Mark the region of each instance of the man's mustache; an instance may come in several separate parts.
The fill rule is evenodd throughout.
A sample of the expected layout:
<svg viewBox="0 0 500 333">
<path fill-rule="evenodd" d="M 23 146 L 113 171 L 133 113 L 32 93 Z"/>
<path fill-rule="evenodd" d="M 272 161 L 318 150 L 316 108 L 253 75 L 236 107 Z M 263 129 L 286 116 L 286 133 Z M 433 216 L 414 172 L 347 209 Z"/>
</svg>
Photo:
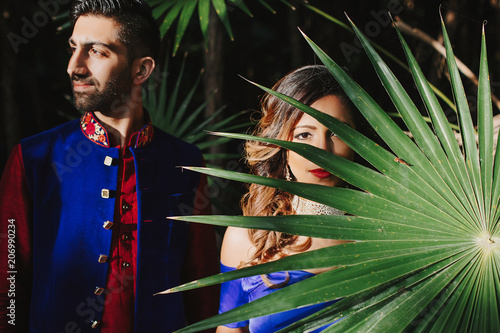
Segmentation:
<svg viewBox="0 0 500 333">
<path fill-rule="evenodd" d="M 95 85 L 95 81 L 91 78 L 73 74 L 70 79 L 74 83 L 78 82 L 78 83 L 91 85 Z"/>
</svg>

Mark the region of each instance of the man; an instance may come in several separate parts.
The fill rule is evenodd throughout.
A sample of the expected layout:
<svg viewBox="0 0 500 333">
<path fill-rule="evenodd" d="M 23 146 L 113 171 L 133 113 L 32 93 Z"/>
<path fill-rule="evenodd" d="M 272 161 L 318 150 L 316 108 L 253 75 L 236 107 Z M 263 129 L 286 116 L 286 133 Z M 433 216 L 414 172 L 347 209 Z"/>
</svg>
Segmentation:
<svg viewBox="0 0 500 333">
<path fill-rule="evenodd" d="M 159 33 L 148 6 L 141 0 L 76 0 L 69 11 L 74 30 L 69 40 L 72 55 L 67 70 L 71 79 L 76 107 L 84 113 L 82 118 L 24 140 L 15 147 L 7 164 L 0 184 L 1 266 L 1 331 L 36 332 L 171 332 L 192 322 L 217 313 L 218 289 L 201 290 L 200 294 L 152 296 L 158 292 L 187 281 L 217 273 L 217 263 L 214 231 L 208 227 L 168 220 L 167 216 L 209 213 L 209 206 L 203 196 L 207 180 L 194 172 L 184 171 L 178 166 L 204 164 L 198 149 L 153 127 L 142 105 L 141 87 L 154 70 L 159 41 Z"/>
</svg>

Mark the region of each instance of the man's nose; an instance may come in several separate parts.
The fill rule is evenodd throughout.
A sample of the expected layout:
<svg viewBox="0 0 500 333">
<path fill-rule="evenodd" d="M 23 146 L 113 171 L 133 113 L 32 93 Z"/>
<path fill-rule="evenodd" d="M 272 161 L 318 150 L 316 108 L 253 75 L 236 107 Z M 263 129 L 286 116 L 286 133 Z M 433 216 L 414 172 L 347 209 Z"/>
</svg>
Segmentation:
<svg viewBox="0 0 500 333">
<path fill-rule="evenodd" d="M 87 75 L 88 69 L 86 65 L 86 61 L 83 53 L 81 50 L 75 49 L 68 63 L 67 72 L 70 76 L 75 75 Z"/>
</svg>

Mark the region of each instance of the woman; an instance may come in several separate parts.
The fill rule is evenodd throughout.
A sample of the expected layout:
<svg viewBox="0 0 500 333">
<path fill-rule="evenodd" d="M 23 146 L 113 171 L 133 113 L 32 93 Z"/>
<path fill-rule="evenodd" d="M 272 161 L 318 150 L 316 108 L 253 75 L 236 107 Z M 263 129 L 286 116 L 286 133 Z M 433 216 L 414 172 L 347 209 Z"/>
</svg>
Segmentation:
<svg viewBox="0 0 500 333">
<path fill-rule="evenodd" d="M 296 236 L 273 231 L 257 230 L 230 227 L 226 230 L 221 251 L 221 266 L 223 272 L 276 260 L 282 257 L 345 243 L 345 241 Z M 309 144 L 350 160 L 354 158 L 354 151 L 315 119 L 276 97 L 266 94 L 262 101 L 262 115 L 254 135 Z M 332 116 L 353 127 L 354 123 L 350 102 L 325 66 L 305 66 L 293 71 L 277 82 L 273 89 Z M 257 175 L 328 186 L 343 186 L 342 180 L 326 171 L 294 152 L 259 142 L 246 142 L 246 156 L 251 172 Z M 284 192 L 273 188 L 252 184 L 242 200 L 243 214 L 247 216 L 267 216 L 301 214 L 343 214 L 343 212 Z M 310 270 L 273 273 L 265 276 L 256 276 L 223 283 L 221 291 L 220 312 L 224 312 L 257 298 L 262 297 L 286 285 L 294 283 L 329 269 L 310 269 Z M 324 303 L 317 305 L 293 310 L 218 327 L 217 333 L 256 332 L 273 332 L 295 321 L 315 312 L 332 303 Z"/>
</svg>

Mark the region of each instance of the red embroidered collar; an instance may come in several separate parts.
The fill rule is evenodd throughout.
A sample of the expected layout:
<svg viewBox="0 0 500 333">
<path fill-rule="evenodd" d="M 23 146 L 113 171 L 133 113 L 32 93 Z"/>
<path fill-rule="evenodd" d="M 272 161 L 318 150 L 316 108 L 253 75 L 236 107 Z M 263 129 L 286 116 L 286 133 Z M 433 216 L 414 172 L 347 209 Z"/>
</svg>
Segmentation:
<svg viewBox="0 0 500 333">
<path fill-rule="evenodd" d="M 100 145 L 104 147 L 109 147 L 109 141 L 107 132 L 104 127 L 100 124 L 92 112 L 87 112 L 81 117 L 80 121 L 81 129 L 85 136 L 89 139 L 95 143 Z M 154 133 L 154 129 L 148 115 L 146 113 L 147 123 L 138 133 L 134 148 L 141 148 L 151 142 Z"/>
</svg>

